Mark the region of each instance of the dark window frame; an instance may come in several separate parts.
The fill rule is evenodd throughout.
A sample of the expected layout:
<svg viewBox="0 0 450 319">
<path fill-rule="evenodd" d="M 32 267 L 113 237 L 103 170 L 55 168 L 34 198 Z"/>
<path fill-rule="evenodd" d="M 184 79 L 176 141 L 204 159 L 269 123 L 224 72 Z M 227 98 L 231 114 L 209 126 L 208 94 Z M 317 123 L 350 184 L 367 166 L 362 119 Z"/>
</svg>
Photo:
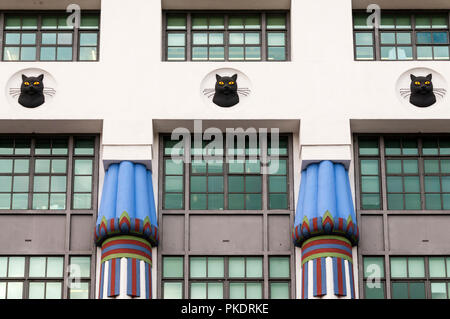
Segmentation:
<svg viewBox="0 0 450 319">
<path fill-rule="evenodd" d="M 393 15 L 395 19 L 400 15 L 410 15 L 411 27 L 409 28 L 379 28 L 377 31 L 374 27 L 370 28 L 360 28 L 362 29 L 355 28 L 354 18 L 355 14 L 363 14 L 370 15 L 364 10 L 353 10 L 352 14 L 353 49 L 354 55 L 354 60 L 359 62 L 364 61 L 414 61 L 449 61 L 450 59 L 434 59 L 434 50 L 432 50 L 433 58 L 431 59 L 418 59 L 417 54 L 417 33 L 424 32 L 441 32 L 443 31 L 447 32 L 447 38 L 448 42 L 445 44 L 436 44 L 436 46 L 445 46 L 449 47 L 449 57 L 450 55 L 450 10 L 382 10 L 381 14 Z M 398 59 L 398 55 L 396 59 L 381 59 L 381 46 L 392 46 L 398 48 L 398 44 L 388 45 L 381 45 L 381 33 L 383 32 L 407 32 L 411 34 L 411 44 L 406 46 L 412 46 L 412 59 Z M 416 28 L 416 24 L 415 19 L 417 15 L 421 15 L 426 14 L 447 14 L 448 29 L 437 28 L 433 29 L 434 28 Z M 373 50 L 374 52 L 373 59 L 357 59 L 356 50 L 357 47 L 356 42 L 356 33 L 372 33 L 373 37 Z M 426 46 L 433 47 L 433 44 L 422 44 L 421 46 Z M 370 46 L 368 45 L 359 45 L 362 46 Z"/>
<path fill-rule="evenodd" d="M 81 15 L 86 14 L 98 14 L 99 20 L 99 24 L 98 28 L 84 28 L 80 26 L 80 28 L 72 27 L 74 28 L 50 29 L 42 29 L 42 17 L 46 16 L 71 15 L 65 11 L 57 10 L 38 10 L 34 11 L 26 10 L 21 11 L 15 10 L 5 10 L 0 12 L 0 26 L 1 30 L 0 35 L 0 50 L 1 54 L 0 59 L 1 62 L 51 62 L 99 62 L 100 58 L 100 44 L 101 22 L 101 12 L 98 10 L 83 10 Z M 6 32 L 21 33 L 32 33 L 36 34 L 36 41 L 35 45 L 25 45 L 19 44 L 20 47 L 27 46 L 36 47 L 36 59 L 32 60 L 20 60 L 5 60 L 4 57 L 5 47 L 9 47 L 11 45 L 6 45 L 4 40 Z M 82 33 L 97 33 L 96 56 L 96 60 L 80 60 L 80 35 Z M 37 28 L 28 30 L 16 29 L 6 30 L 6 15 L 18 15 L 21 19 L 25 16 L 37 16 Z M 42 47 L 55 47 L 55 51 L 59 46 L 72 48 L 72 59 L 68 60 L 58 60 L 55 54 L 55 60 L 40 60 L 40 52 Z M 72 45 L 57 45 L 59 44 L 50 45 L 42 44 L 42 33 L 72 33 Z"/>
<path fill-rule="evenodd" d="M 287 62 L 291 61 L 291 41 L 290 10 L 241 10 L 237 11 L 229 10 L 163 10 L 162 15 L 162 61 L 167 62 L 179 62 L 183 61 L 196 62 Z M 224 47 L 224 60 L 209 60 L 209 49 L 208 52 L 208 59 L 196 60 L 192 60 L 193 40 L 193 32 L 208 33 L 214 33 L 219 32 L 224 34 L 224 40 L 223 45 L 195 45 L 202 47 Z M 229 34 L 234 32 L 240 32 L 244 33 L 244 38 L 246 32 L 260 32 L 260 53 L 261 59 L 249 60 L 245 60 L 245 40 L 243 45 L 229 45 Z M 224 15 L 224 29 L 200 29 L 196 30 L 192 29 L 192 16 L 197 14 Z M 268 41 L 268 33 L 278 33 L 282 32 L 285 33 L 285 60 L 268 60 L 268 53 L 269 48 Z M 176 60 L 168 60 L 168 33 L 185 33 L 185 50 L 184 59 Z M 259 14 L 261 24 L 259 29 L 228 29 L 228 21 L 230 16 L 248 15 Z M 176 15 L 185 15 L 186 19 L 186 29 L 174 30 L 167 29 L 167 15 L 171 14 Z M 267 14 L 284 14 L 286 18 L 286 27 L 283 29 L 267 29 Z M 244 47 L 244 59 L 240 60 L 237 59 L 229 60 L 229 48 L 233 46 Z M 255 45 L 247 45 L 251 47 Z M 279 47 L 277 46 L 269 46 L 272 47 Z"/>
</svg>

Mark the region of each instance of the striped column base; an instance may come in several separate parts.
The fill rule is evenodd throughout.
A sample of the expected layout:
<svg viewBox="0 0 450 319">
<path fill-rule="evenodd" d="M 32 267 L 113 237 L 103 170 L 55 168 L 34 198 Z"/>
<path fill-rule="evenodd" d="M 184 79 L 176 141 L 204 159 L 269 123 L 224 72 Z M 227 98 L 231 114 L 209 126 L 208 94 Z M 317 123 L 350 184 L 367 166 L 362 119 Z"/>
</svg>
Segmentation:
<svg viewBox="0 0 450 319">
<path fill-rule="evenodd" d="M 355 295 L 352 256 L 352 246 L 349 240 L 343 237 L 337 236 L 318 236 L 305 241 L 302 246 L 302 273 L 301 277 L 302 283 L 302 299 L 320 298 L 325 296 L 329 297 L 348 298 L 354 299 Z"/>
<path fill-rule="evenodd" d="M 151 299 L 151 284 L 152 248 L 148 241 L 143 239 L 131 236 L 117 236 L 104 241 L 101 247 L 101 263 L 99 283 L 99 300 L 110 297 L 114 298 L 120 296 L 139 297 L 143 299 Z"/>
</svg>

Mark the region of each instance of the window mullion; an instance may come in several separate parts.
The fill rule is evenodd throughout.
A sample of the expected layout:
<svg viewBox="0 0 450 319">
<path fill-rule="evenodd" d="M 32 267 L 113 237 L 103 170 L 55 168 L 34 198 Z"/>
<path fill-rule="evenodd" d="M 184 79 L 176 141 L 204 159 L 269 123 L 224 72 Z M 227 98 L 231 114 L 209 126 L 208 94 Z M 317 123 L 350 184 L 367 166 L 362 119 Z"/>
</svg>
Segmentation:
<svg viewBox="0 0 450 319">
<path fill-rule="evenodd" d="M 192 61 L 192 24 L 191 17 L 192 19 L 192 15 L 189 11 L 189 13 L 187 13 L 186 26 L 186 61 Z"/>
</svg>

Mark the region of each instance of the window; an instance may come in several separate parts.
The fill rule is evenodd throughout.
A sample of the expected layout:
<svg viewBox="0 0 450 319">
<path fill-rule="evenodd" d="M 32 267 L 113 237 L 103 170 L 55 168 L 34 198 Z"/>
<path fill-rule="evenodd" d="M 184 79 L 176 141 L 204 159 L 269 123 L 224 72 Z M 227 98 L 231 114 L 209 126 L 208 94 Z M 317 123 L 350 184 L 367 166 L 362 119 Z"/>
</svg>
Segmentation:
<svg viewBox="0 0 450 319">
<path fill-rule="evenodd" d="M 363 264 L 364 270 L 363 274 L 364 282 L 364 295 L 366 299 L 385 299 L 385 284 L 384 277 L 385 279 L 384 261 L 384 257 L 363 257 Z"/>
<path fill-rule="evenodd" d="M 264 283 L 263 258 L 259 256 L 236 256 L 231 257 L 213 256 L 191 256 L 189 259 L 189 274 L 188 279 L 189 295 L 188 299 L 262 299 L 264 296 Z M 290 298 L 290 257 L 283 257 L 274 256 L 269 258 L 270 268 L 269 282 L 270 298 L 280 298 L 278 299 Z M 183 298 L 183 282 L 185 277 L 183 275 L 183 257 L 164 256 L 163 259 L 163 298 L 168 299 L 174 299 Z"/>
<path fill-rule="evenodd" d="M 390 291 L 392 299 L 450 299 L 450 257 L 432 256 L 434 257 L 416 256 L 401 257 L 399 256 L 390 256 Z M 364 294 L 366 299 L 386 299 L 385 286 L 384 257 L 371 257 L 363 256 L 364 268 Z"/>
<path fill-rule="evenodd" d="M 165 15 L 165 39 L 166 45 L 165 60 L 170 61 L 283 61 L 288 60 L 288 14 L 284 12 L 242 13 L 219 13 L 215 12 L 205 13 L 199 12 L 185 13 L 168 11 Z"/>
<path fill-rule="evenodd" d="M 32 137 L 24 136 L 12 137 L 0 136 L 0 212 L 6 212 L 10 210 L 38 210 L 65 211 L 70 209 L 77 210 L 92 210 L 94 206 L 92 197 L 96 189 L 94 185 L 95 149 L 95 137 L 72 137 L 64 136 L 46 137 L 42 136 Z M 71 185 L 72 194 L 68 194 L 69 185 Z"/>
<path fill-rule="evenodd" d="M 32 12 L 23 14 L 6 12 L 1 14 L 4 22 L 3 28 L 4 39 L 2 53 L 3 61 L 98 61 L 99 33 L 99 13 L 82 13 L 80 27 L 67 26 L 67 19 L 70 14 L 53 12 L 35 13 Z"/>
<path fill-rule="evenodd" d="M 182 159 L 170 156 L 173 151 L 178 155 L 183 155 L 184 147 L 177 151 L 178 147 L 184 143 L 183 141 L 173 141 L 168 136 L 163 138 L 164 169 L 163 186 L 163 210 L 181 210 L 185 209 L 196 210 L 264 210 L 267 205 L 267 210 L 289 210 L 289 140 L 288 136 L 280 136 L 278 144 L 271 147 L 270 143 L 262 149 L 260 145 L 253 147 L 247 138 L 245 149 L 239 149 L 235 146 L 228 146 L 224 140 L 223 144 L 227 146 L 214 149 L 213 153 L 207 154 L 209 142 L 204 142 L 200 147 L 191 142 L 191 164 L 183 163 Z M 262 154 L 266 154 L 268 164 L 264 165 L 260 159 Z M 189 193 L 189 197 L 185 197 L 185 188 Z M 262 174 L 265 168 L 269 174 Z M 197 157 L 203 154 L 202 159 Z M 214 158 L 208 156 L 214 155 Z M 267 191 L 263 191 L 266 187 Z"/>
<path fill-rule="evenodd" d="M 354 27 L 355 60 L 449 60 L 449 28 L 448 24 L 449 12 L 436 12 L 430 13 L 424 12 L 410 13 L 399 11 L 397 12 L 382 12 L 380 27 L 378 30 L 374 30 L 373 26 L 367 24 L 368 13 L 356 12 L 353 15 Z"/>
<path fill-rule="evenodd" d="M 360 188 L 360 207 L 364 210 L 382 210 L 382 194 L 386 191 L 387 210 L 448 210 L 450 206 L 450 138 L 446 136 L 385 136 L 379 137 L 359 136 L 358 141 L 359 178 Z M 385 185 L 381 182 L 385 177 Z"/>
<path fill-rule="evenodd" d="M 58 256 L 0 256 L 0 299 L 63 299 L 64 290 L 68 285 L 64 283 L 64 257 Z M 69 298 L 85 299 L 89 298 L 90 284 L 90 271 L 91 261 L 90 257 L 70 257 L 70 265 L 72 269 L 82 269 L 78 274 L 71 274 L 71 276 L 81 281 L 80 289 L 70 288 Z M 75 283 L 71 282 L 72 287 L 77 287 Z"/>
</svg>

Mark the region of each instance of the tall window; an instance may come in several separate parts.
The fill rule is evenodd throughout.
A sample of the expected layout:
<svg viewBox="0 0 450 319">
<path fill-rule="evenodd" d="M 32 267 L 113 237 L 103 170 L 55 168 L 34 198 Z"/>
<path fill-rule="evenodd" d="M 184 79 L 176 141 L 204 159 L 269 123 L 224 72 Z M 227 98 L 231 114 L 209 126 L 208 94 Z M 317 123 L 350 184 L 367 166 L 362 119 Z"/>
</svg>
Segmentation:
<svg viewBox="0 0 450 319">
<path fill-rule="evenodd" d="M 48 210 L 53 211 L 64 210 L 92 210 L 93 208 L 95 153 L 95 137 L 86 136 L 72 137 L 65 136 L 51 137 L 32 137 L 24 136 L 12 137 L 0 136 L 0 213 L 12 210 Z"/>
<path fill-rule="evenodd" d="M 283 61 L 288 60 L 288 12 L 226 13 L 211 12 L 207 13 L 195 12 L 189 13 L 173 12 L 167 11 L 165 15 L 165 60 L 170 61 Z"/>
<path fill-rule="evenodd" d="M 392 299 L 450 299 L 450 257 L 434 256 L 430 257 L 418 256 L 390 256 L 390 276 L 390 290 Z M 381 299 L 385 298 L 385 274 L 384 257 L 363 257 L 364 267 L 364 297 L 367 299 Z"/>
<path fill-rule="evenodd" d="M 246 149 L 228 148 L 224 139 L 224 149 L 215 149 L 214 159 L 196 159 L 196 155 L 206 155 L 208 143 L 204 142 L 199 148 L 191 142 L 191 163 L 184 163 L 180 160 L 173 159 L 171 155 L 173 148 L 179 141 L 172 141 L 168 135 L 163 140 L 164 157 L 163 199 L 163 209 L 168 210 L 188 209 L 193 210 L 263 210 L 265 206 L 270 210 L 289 210 L 289 204 L 289 140 L 288 136 L 281 136 L 277 147 L 260 145 L 255 148 L 251 148 L 247 139 Z M 260 157 L 264 153 L 268 163 L 262 163 Z M 262 174 L 265 167 L 269 174 Z M 189 196 L 184 196 L 187 191 Z"/>
<path fill-rule="evenodd" d="M 374 29 L 373 25 L 367 23 L 368 13 L 356 12 L 353 14 L 354 26 L 355 60 L 449 60 L 450 56 L 449 51 L 449 11 L 435 12 L 420 12 L 412 13 L 399 11 L 397 12 L 382 12 L 381 17 L 380 29 Z"/>
<path fill-rule="evenodd" d="M 360 206 L 362 210 L 446 210 L 450 209 L 450 138 L 446 136 L 402 136 L 384 136 L 380 137 L 360 136 L 358 140 L 358 151 L 360 198 Z M 383 207 L 382 198 L 386 198 L 386 207 Z"/>
<path fill-rule="evenodd" d="M 290 257 L 280 256 L 269 257 L 269 278 L 265 278 L 269 283 L 269 296 L 264 296 L 263 289 L 264 283 L 263 258 L 258 256 L 236 256 L 231 257 L 213 256 L 191 256 L 189 260 L 189 275 L 184 277 L 183 266 L 183 257 L 165 256 L 163 260 L 163 298 L 170 299 L 188 298 L 193 299 L 252 299 L 273 298 L 286 299 L 290 298 Z M 183 285 L 185 278 L 189 287 L 189 296 L 183 296 Z"/>
<path fill-rule="evenodd" d="M 64 257 L 60 256 L 0 256 L 0 299 L 62 299 L 64 289 L 69 290 L 68 298 L 75 299 L 89 299 L 91 258 L 82 256 L 71 256 L 69 262 L 70 268 L 76 270 L 72 273 L 64 273 Z M 71 279 L 69 284 L 65 278 Z"/>
<path fill-rule="evenodd" d="M 49 12 L 37 13 L 30 12 L 22 14 L 5 12 L 1 13 L 1 17 L 4 22 L 2 26 L 3 34 L 3 40 L 2 57 L 3 61 L 98 61 L 99 34 L 99 13 L 82 13 L 80 27 L 74 27 L 67 24 L 68 13 Z"/>
</svg>

